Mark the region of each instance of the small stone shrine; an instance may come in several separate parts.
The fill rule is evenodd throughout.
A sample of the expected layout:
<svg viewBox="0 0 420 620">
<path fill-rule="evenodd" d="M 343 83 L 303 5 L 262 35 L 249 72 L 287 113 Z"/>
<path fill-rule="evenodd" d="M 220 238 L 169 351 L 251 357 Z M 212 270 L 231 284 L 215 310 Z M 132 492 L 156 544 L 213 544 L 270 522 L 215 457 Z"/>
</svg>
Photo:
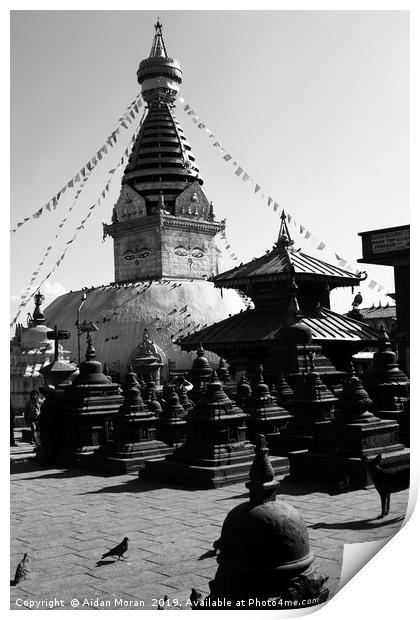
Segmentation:
<svg viewBox="0 0 420 620">
<path fill-rule="evenodd" d="M 194 403 L 198 402 L 206 391 L 207 386 L 209 383 L 213 373 L 213 371 L 207 359 L 204 355 L 204 350 L 200 343 L 196 352 L 197 356 L 194 360 L 190 371 L 188 375 L 188 380 L 192 383 L 193 387 L 189 392 L 189 396 Z"/>
<path fill-rule="evenodd" d="M 230 511 L 223 524 L 219 543 L 218 568 L 214 579 L 209 582 L 210 594 L 197 608 L 240 609 L 284 609 L 284 601 L 292 601 L 293 607 L 306 607 L 325 602 L 330 594 L 326 584 L 328 577 L 318 573 L 314 566 L 314 557 L 310 550 L 307 528 L 300 513 L 289 503 L 276 500 L 276 494 L 280 485 L 275 479 L 275 473 L 269 459 L 264 436 L 258 435 L 254 459 L 250 473 L 250 481 L 245 485 L 249 490 L 249 501 L 240 504 Z"/>
<path fill-rule="evenodd" d="M 282 371 L 280 374 L 279 380 L 275 386 L 276 390 L 276 395 L 277 401 L 280 406 L 284 406 L 290 400 L 293 395 L 293 390 L 287 382 Z"/>
<path fill-rule="evenodd" d="M 170 481 L 197 488 L 213 488 L 244 480 L 247 478 L 253 452 L 252 446 L 246 438 L 246 414 L 229 399 L 225 393 L 215 371 L 204 395 L 187 417 L 187 435 L 185 443 L 163 460 L 146 461 L 144 477 L 164 481 Z M 288 471 L 288 460 L 284 458 L 275 458 L 272 464 L 278 473 Z"/>
<path fill-rule="evenodd" d="M 243 408 L 245 403 L 250 396 L 252 391 L 250 385 L 247 380 L 246 373 L 242 373 L 242 375 L 236 391 L 236 403 L 238 407 Z"/>
<path fill-rule="evenodd" d="M 351 488 L 360 488 L 370 483 L 360 456 L 371 457 L 382 454 L 381 468 L 406 467 L 409 461 L 409 450 L 399 443 L 399 426 L 395 420 L 381 420 L 372 413 L 372 401 L 361 382 L 352 369 L 344 384 L 342 394 L 339 399 L 333 420 L 316 423 L 314 427 L 314 440 L 308 450 L 289 452 L 291 478 L 298 480 L 319 480 L 323 483 L 342 481 L 347 479 Z"/>
<path fill-rule="evenodd" d="M 52 331 L 48 331 L 46 335 L 48 339 L 54 341 L 54 357 L 53 362 L 42 367 L 40 371 L 44 378 L 45 385 L 53 385 L 57 391 L 57 388 L 62 389 L 62 386 L 69 383 L 76 370 L 76 365 L 59 360 L 59 341 L 69 339 L 70 334 L 66 331 L 59 331 L 56 325 Z"/>
<path fill-rule="evenodd" d="M 114 415 L 118 413 L 124 398 L 120 394 L 120 388 L 118 384 L 110 383 L 108 378 L 102 373 L 102 364 L 95 359 L 96 354 L 89 334 L 85 361 L 80 364 L 80 373 L 76 376 L 71 385 L 64 386 L 64 392 L 57 406 L 57 425 L 58 439 L 57 452 L 58 460 L 66 464 L 88 467 L 93 454 L 103 443 L 112 439 L 112 422 Z"/>
<path fill-rule="evenodd" d="M 409 398 L 409 379 L 400 369 L 397 362 L 397 354 L 392 350 L 390 339 L 382 327 L 377 351 L 373 357 L 372 363 L 362 377 L 363 383 L 373 401 L 373 410 L 380 419 L 394 419 L 400 424 L 400 438 L 405 445 L 409 445 L 409 415 L 406 410 L 406 404 Z"/>
<path fill-rule="evenodd" d="M 124 388 L 124 401 L 120 409 L 112 417 L 113 431 L 112 441 L 105 442 L 94 455 L 93 460 L 95 468 L 116 473 L 123 473 L 139 469 L 143 464 L 145 459 L 166 454 L 172 450 L 164 443 L 156 439 L 157 419 L 155 415 L 144 402 L 141 395 L 137 378 L 135 371 L 127 372 Z"/>
<path fill-rule="evenodd" d="M 262 435 L 269 436 L 279 433 L 288 423 L 292 418 L 288 411 L 278 405 L 275 396 L 271 395 L 267 384 L 264 383 L 263 372 L 263 368 L 260 364 L 259 371 L 259 377 L 253 386 L 251 395 L 244 401 L 243 406 L 244 411 L 248 414 L 247 422 L 247 436 L 251 443 L 255 443 L 257 435 Z"/>
<path fill-rule="evenodd" d="M 315 372 L 312 364 L 310 372 L 294 375 L 294 393 L 285 404 L 289 412 L 293 417 L 279 435 L 270 436 L 270 451 L 274 454 L 287 455 L 290 451 L 306 449 L 311 447 L 316 426 L 320 423 L 331 419 L 337 399 L 321 380 L 319 373 Z"/>
<path fill-rule="evenodd" d="M 15 334 L 10 343 L 10 396 L 15 415 L 19 416 L 23 411 L 32 389 L 38 389 L 45 384 L 41 371 L 45 367 L 54 362 L 55 352 L 54 344 L 47 336 L 51 329 L 45 324 L 45 317 L 40 307 L 45 297 L 39 292 L 34 296 L 35 306 L 32 316 L 28 314 L 27 328 L 20 324 L 16 324 Z M 57 362 L 70 366 L 69 351 L 65 351 L 62 346 L 58 343 L 58 357 Z M 72 365 L 72 373 L 76 368 Z"/>
<path fill-rule="evenodd" d="M 167 391 L 166 398 L 162 411 L 157 422 L 157 437 L 166 444 L 170 446 L 178 446 L 184 442 L 186 437 L 186 412 L 180 402 L 180 400 L 174 386 L 170 386 Z"/>
<path fill-rule="evenodd" d="M 165 362 L 166 357 L 164 353 L 149 337 L 149 333 L 147 328 L 145 328 L 143 334 L 143 341 L 137 348 L 132 359 L 132 363 L 136 372 L 148 381 L 152 381 L 159 390 L 160 387 L 160 374 Z"/>
</svg>

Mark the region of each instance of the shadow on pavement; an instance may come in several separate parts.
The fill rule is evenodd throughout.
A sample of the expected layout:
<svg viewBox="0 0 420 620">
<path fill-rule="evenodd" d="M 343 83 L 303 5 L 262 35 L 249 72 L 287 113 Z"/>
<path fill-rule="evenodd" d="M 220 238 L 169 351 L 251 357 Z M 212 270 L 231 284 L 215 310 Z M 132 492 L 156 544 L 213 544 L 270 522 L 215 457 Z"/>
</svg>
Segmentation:
<svg viewBox="0 0 420 620">
<path fill-rule="evenodd" d="M 321 522 L 310 525 L 308 525 L 308 528 L 315 529 L 330 529 L 345 530 L 347 529 L 352 530 L 375 529 L 381 526 L 385 526 L 397 523 L 403 520 L 405 516 L 401 516 L 388 520 L 379 520 L 377 517 L 368 519 L 353 521 L 329 523 L 325 522 Z"/>
</svg>

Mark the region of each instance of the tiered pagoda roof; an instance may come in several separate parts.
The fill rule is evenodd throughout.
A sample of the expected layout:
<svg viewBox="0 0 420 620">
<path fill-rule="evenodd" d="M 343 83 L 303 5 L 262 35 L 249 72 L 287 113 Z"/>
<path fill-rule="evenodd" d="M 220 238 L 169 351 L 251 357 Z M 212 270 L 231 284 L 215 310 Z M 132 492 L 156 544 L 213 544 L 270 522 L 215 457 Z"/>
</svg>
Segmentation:
<svg viewBox="0 0 420 620">
<path fill-rule="evenodd" d="M 216 276 L 212 280 L 217 287 L 232 288 L 241 288 L 241 285 L 263 282 L 291 280 L 292 275 L 297 284 L 304 281 L 323 281 L 328 284 L 330 290 L 336 287 L 357 286 L 362 279 L 361 274 L 357 275 L 304 253 L 300 249 L 296 249 L 289 233 L 283 212 L 278 241 L 273 247 L 271 251 L 267 251 L 264 255 Z"/>
</svg>

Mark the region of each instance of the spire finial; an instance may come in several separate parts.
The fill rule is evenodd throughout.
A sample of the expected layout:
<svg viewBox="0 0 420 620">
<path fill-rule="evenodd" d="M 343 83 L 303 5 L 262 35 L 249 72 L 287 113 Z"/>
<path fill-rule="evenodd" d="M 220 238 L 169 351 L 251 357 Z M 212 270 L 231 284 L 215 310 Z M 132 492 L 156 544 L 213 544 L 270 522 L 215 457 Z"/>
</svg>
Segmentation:
<svg viewBox="0 0 420 620">
<path fill-rule="evenodd" d="M 294 244 L 294 242 L 291 237 L 288 228 L 286 221 L 287 216 L 283 208 L 281 215 L 281 221 L 279 233 L 277 243 L 277 247 L 284 247 L 286 248 Z"/>
<path fill-rule="evenodd" d="M 277 490 L 279 486 L 279 482 L 275 478 L 275 473 L 268 456 L 268 449 L 266 446 L 266 440 L 264 435 L 256 435 L 255 455 L 250 472 L 250 481 L 246 485 L 250 492 L 250 503 L 253 505 L 263 504 L 269 502 L 275 501 Z"/>
<path fill-rule="evenodd" d="M 44 300 L 45 299 L 39 289 L 38 289 L 35 295 L 34 296 L 35 308 L 32 317 L 33 322 L 37 324 L 41 324 L 44 323 L 45 319 L 40 307 Z"/>
<path fill-rule="evenodd" d="M 167 57 L 166 47 L 165 46 L 162 33 L 162 25 L 159 16 L 155 25 L 154 26 L 155 30 L 155 34 L 152 45 L 151 51 L 149 57 L 153 58 L 162 57 Z"/>
</svg>

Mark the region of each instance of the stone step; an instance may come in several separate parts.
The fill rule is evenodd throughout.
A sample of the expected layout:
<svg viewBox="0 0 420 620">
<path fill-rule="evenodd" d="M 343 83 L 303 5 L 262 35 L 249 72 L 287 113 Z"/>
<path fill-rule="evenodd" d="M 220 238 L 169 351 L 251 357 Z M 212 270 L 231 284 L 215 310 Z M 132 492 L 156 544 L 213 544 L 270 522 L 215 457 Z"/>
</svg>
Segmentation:
<svg viewBox="0 0 420 620">
<path fill-rule="evenodd" d="M 35 460 L 36 456 L 34 449 L 34 445 L 29 443 L 20 442 L 15 446 L 10 446 L 10 463 L 18 463 L 27 462 Z"/>
</svg>

